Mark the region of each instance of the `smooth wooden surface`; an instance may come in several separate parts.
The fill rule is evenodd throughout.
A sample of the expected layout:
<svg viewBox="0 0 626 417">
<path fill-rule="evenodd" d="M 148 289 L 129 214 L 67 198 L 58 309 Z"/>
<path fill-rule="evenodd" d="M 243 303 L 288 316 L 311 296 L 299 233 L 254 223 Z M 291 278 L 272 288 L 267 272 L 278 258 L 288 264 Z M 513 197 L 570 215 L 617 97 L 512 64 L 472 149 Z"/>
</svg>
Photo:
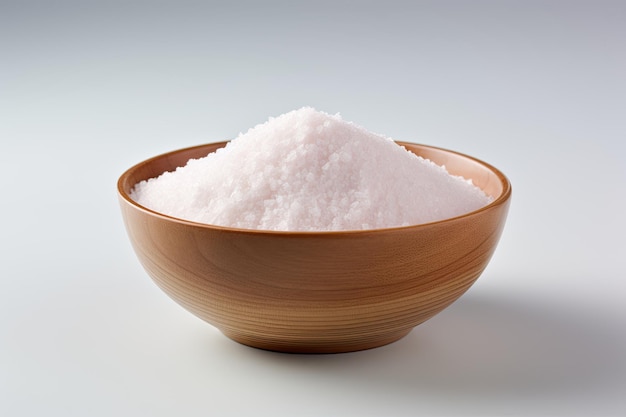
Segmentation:
<svg viewBox="0 0 626 417">
<path fill-rule="evenodd" d="M 435 315 L 463 294 L 482 273 L 494 251 L 505 223 L 511 192 L 509 181 L 496 169 L 475 159 L 445 150 L 419 145 L 402 143 L 409 150 L 446 166 L 451 173 L 468 178 L 496 198 L 490 205 L 467 215 L 429 224 L 383 230 L 344 232 L 269 232 L 223 228 L 175 219 L 141 207 L 127 196 L 134 184 L 185 164 L 188 159 L 201 157 L 226 144 L 219 143 L 186 149 L 155 157 L 131 168 L 120 177 L 118 186 L 121 208 L 129 237 L 140 261 L 150 276 L 163 291 L 189 311 L 220 329 L 227 336 L 241 343 L 258 348 L 287 352 L 318 353 L 348 352 L 381 346 L 402 338 L 414 327 Z"/>
</svg>

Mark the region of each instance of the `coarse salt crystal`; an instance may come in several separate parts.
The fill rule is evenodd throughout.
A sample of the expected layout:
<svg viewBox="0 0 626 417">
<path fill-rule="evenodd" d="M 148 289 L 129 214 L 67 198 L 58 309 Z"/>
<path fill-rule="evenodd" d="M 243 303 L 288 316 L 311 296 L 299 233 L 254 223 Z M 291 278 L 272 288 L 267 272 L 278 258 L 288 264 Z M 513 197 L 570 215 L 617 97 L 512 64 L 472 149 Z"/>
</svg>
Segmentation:
<svg viewBox="0 0 626 417">
<path fill-rule="evenodd" d="M 373 133 L 344 120 L 338 115 L 331 115 L 305 107 L 268 120 L 231 141 L 223 148 L 202 158 L 188 161 L 186 166 L 139 183 L 132 190 L 131 197 L 138 203 L 157 212 L 192 221 L 234 228 L 289 231 L 326 231 L 375 229 L 420 224 L 458 216 L 475 210 L 488 204 L 492 199 L 469 181 L 449 174 L 445 169 L 408 151 L 390 139 Z"/>
</svg>

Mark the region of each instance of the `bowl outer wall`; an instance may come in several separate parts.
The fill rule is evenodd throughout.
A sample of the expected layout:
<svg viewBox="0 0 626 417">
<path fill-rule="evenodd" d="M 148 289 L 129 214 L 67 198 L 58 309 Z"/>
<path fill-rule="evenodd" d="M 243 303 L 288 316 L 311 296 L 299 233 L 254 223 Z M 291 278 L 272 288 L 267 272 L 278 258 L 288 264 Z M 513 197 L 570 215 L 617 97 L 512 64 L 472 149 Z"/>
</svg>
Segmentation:
<svg viewBox="0 0 626 417">
<path fill-rule="evenodd" d="M 510 201 L 511 187 L 505 176 L 494 168 L 473 158 L 450 151 L 416 144 L 400 143 L 410 151 L 446 166 L 450 173 L 468 178 L 496 199 L 488 206 L 460 217 L 422 225 L 367 231 L 330 232 L 276 232 L 233 229 L 200 224 L 166 216 L 142 207 L 130 199 L 129 192 L 136 183 L 183 165 L 190 159 L 204 156 L 226 143 L 217 143 L 176 151 L 147 160 L 130 169 L 119 178 L 118 187 L 123 217 L 130 240 L 141 263 L 157 285 L 173 299 L 194 314 L 212 324 L 234 339 L 246 344 L 267 349 L 298 352 L 339 352 L 373 347 L 393 341 L 442 310 L 465 292 L 484 270 L 495 249 L 503 228 Z"/>
</svg>

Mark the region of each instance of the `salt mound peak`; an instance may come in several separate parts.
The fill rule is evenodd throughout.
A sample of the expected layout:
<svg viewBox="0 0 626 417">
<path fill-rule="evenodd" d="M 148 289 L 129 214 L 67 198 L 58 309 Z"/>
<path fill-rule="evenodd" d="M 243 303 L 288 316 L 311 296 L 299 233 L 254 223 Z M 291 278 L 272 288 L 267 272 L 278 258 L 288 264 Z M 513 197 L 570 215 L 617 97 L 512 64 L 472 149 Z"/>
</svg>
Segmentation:
<svg viewBox="0 0 626 417">
<path fill-rule="evenodd" d="M 235 228 L 290 231 L 322 231 L 375 229 L 420 224 L 457 216 L 489 204 L 490 198 L 466 180 L 451 175 L 443 168 L 408 151 L 390 139 L 343 120 L 339 115 L 330 115 L 307 106 L 268 120 L 241 134 L 221 149 L 203 158 L 189 161 L 186 166 L 136 185 L 131 196 L 138 203 L 167 215 L 198 222 Z"/>
</svg>

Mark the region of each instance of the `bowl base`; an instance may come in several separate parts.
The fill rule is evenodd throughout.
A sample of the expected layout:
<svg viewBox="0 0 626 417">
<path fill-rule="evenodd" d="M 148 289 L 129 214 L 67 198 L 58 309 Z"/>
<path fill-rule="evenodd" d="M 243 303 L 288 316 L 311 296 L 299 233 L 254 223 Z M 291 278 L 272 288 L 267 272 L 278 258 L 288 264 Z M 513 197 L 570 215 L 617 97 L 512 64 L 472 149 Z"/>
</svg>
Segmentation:
<svg viewBox="0 0 626 417">
<path fill-rule="evenodd" d="M 358 338 L 356 337 L 331 340 L 320 340 L 288 338 L 280 339 L 268 337 L 261 335 L 253 335 L 241 333 L 235 330 L 220 330 L 223 334 L 234 341 L 247 346 L 264 350 L 286 353 L 309 354 L 321 354 L 344 353 L 365 350 L 384 346 L 390 344 L 399 340 L 406 336 L 412 329 L 412 328 L 394 332 L 376 335 L 370 335 Z"/>
</svg>

